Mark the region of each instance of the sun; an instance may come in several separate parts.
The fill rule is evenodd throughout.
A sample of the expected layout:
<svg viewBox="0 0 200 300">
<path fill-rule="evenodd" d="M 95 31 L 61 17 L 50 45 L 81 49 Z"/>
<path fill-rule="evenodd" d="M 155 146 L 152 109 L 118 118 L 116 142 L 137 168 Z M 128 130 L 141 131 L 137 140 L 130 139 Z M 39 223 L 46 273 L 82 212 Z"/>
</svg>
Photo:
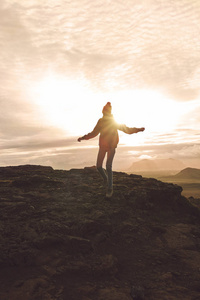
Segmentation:
<svg viewBox="0 0 200 300">
<path fill-rule="evenodd" d="M 145 131 L 142 135 L 137 133 L 133 138 L 120 132 L 120 140 L 125 145 L 132 145 L 145 143 L 145 139 L 153 139 L 155 135 L 164 135 L 172 133 L 178 125 L 180 120 L 188 111 L 188 107 L 187 103 L 179 102 L 174 101 L 157 92 L 148 90 L 133 90 L 119 91 L 108 93 L 92 92 L 87 82 L 83 78 L 79 79 L 71 79 L 51 72 L 47 74 L 39 81 L 35 84 L 31 90 L 32 100 L 38 108 L 39 112 L 42 117 L 45 124 L 64 130 L 68 136 L 80 136 L 92 131 L 98 120 L 102 115 L 102 109 L 106 102 L 110 101 L 112 105 L 112 110 L 115 120 L 119 123 L 125 124 L 130 127 L 145 127 Z"/>
</svg>

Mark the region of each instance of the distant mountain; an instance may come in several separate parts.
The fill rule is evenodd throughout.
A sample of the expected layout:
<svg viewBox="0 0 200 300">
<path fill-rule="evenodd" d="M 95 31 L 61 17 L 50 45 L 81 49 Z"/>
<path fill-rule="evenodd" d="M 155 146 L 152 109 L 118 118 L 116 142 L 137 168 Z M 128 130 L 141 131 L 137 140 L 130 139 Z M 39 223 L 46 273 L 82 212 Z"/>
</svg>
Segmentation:
<svg viewBox="0 0 200 300">
<path fill-rule="evenodd" d="M 172 177 L 175 179 L 182 179 L 186 180 L 190 179 L 191 181 L 191 179 L 200 180 L 200 169 L 194 168 L 186 168 L 184 169 L 177 174 Z"/>
<path fill-rule="evenodd" d="M 126 171 L 129 172 L 151 172 L 169 170 L 174 170 L 178 171 L 184 169 L 185 167 L 185 166 L 181 161 L 170 158 L 168 159 L 154 159 L 156 160 L 144 159 L 139 161 L 132 164 L 131 167 Z"/>
</svg>

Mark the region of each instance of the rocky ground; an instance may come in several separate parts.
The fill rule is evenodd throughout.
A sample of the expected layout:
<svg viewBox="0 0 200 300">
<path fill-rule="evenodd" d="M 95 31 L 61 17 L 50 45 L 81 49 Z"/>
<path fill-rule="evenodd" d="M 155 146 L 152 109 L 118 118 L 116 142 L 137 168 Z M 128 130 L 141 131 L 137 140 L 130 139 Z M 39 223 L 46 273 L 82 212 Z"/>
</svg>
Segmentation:
<svg viewBox="0 0 200 300">
<path fill-rule="evenodd" d="M 0 168 L 0 300 L 7 300 L 181 300 L 200 300 L 200 214 L 199 205 L 200 199 L 187 199 L 181 196 L 181 188 L 175 185 L 135 175 L 128 175 L 124 173 L 114 173 L 114 196 L 109 200 L 105 198 L 101 180 L 95 168 L 76 169 L 68 171 L 54 170 L 50 167 L 34 166 L 25 166 Z"/>
</svg>

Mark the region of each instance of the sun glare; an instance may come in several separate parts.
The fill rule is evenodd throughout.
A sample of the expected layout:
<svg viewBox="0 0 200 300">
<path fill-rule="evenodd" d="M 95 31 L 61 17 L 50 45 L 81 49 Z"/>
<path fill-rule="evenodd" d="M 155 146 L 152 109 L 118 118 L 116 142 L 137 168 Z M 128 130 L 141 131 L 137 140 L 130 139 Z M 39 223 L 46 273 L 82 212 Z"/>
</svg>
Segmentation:
<svg viewBox="0 0 200 300">
<path fill-rule="evenodd" d="M 32 93 L 34 102 L 38 107 L 44 117 L 45 121 L 49 124 L 60 128 L 67 132 L 70 135 L 78 135 L 82 133 L 84 129 L 86 130 L 90 130 L 91 126 L 95 125 L 95 118 L 98 114 L 99 107 L 95 104 L 99 102 L 97 96 L 94 100 L 94 96 L 88 88 L 86 83 L 80 80 L 80 81 L 68 79 L 64 77 L 55 75 L 56 74 L 50 74 L 42 80 L 35 85 L 33 89 L 35 93 Z"/>
<path fill-rule="evenodd" d="M 145 134 L 136 135 L 133 140 L 128 135 L 123 135 L 122 143 L 127 145 L 144 143 L 145 136 L 149 138 L 155 134 L 162 134 L 171 133 L 177 127 L 181 117 L 188 112 L 189 108 L 188 103 L 179 102 L 166 98 L 162 95 L 153 91 L 145 90 L 118 91 L 114 93 L 95 93 L 91 91 L 84 80 L 73 80 L 51 73 L 34 86 L 33 100 L 39 108 L 44 118 L 44 122 L 48 122 L 49 125 L 60 128 L 65 131 L 68 135 L 75 136 L 81 135 L 87 133 L 92 130 L 98 120 L 102 115 L 101 111 L 106 102 L 111 102 L 115 119 L 118 123 L 123 123 L 130 127 L 146 127 Z"/>
<path fill-rule="evenodd" d="M 177 102 L 170 99 L 165 98 L 160 94 L 152 91 L 138 90 L 133 91 L 129 91 L 118 93 L 115 97 L 116 107 L 113 108 L 113 112 L 117 121 L 121 123 L 127 123 L 129 126 L 134 125 L 137 127 L 139 126 L 143 126 L 147 128 L 151 131 L 165 132 L 175 128 L 179 121 L 181 116 L 188 111 L 188 106 L 183 103 Z"/>
</svg>

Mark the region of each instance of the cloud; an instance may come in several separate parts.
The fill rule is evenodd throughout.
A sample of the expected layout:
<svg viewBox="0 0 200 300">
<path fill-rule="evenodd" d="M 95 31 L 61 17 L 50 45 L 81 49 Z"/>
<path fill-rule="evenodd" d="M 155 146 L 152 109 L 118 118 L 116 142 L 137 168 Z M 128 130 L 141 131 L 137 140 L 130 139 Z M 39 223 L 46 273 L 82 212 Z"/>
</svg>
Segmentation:
<svg viewBox="0 0 200 300">
<path fill-rule="evenodd" d="M 95 2 L 88 6 L 88 2 L 85 2 L 87 11 L 83 11 L 81 23 L 72 19 L 73 26 L 76 38 L 72 40 L 75 48 L 80 50 L 82 54 L 78 56 L 81 61 L 82 71 L 92 80 L 99 80 L 99 87 L 106 85 L 106 79 L 110 78 L 117 82 L 120 87 L 129 88 L 141 87 L 156 88 L 165 92 L 179 100 L 190 100 L 196 97 L 199 92 L 199 87 L 197 83 L 198 71 L 200 69 L 199 62 L 200 55 L 198 38 L 199 34 L 198 19 L 199 21 L 200 8 L 187 1 L 178 1 L 174 4 L 170 3 L 163 5 L 163 1 L 143 1 L 139 6 L 139 2 L 132 3 L 127 3 L 129 10 L 118 2 L 111 8 L 108 3 L 105 7 L 96 4 Z"/>
<path fill-rule="evenodd" d="M 198 98 L 200 74 L 199 28 L 200 7 L 197 0 L 178 0 L 173 2 L 148 0 L 106 1 L 95 1 L 83 0 L 66 1 L 62 0 L 42 2 L 38 0 L 25 1 L 3 0 L 0 4 L 0 38 L 1 43 L 0 64 L 1 87 L 0 94 L 0 108 L 1 112 L 0 129 L 1 154 L 2 162 L 11 163 L 24 162 L 28 161 L 50 163 L 61 166 L 75 164 L 91 163 L 95 160 L 94 149 L 85 150 L 81 147 L 76 151 L 76 143 L 69 139 L 65 141 L 65 133 L 61 130 L 48 125 L 42 114 L 27 93 L 27 89 L 33 84 L 40 81 L 49 69 L 68 78 L 78 79 L 84 77 L 89 81 L 91 88 L 98 92 L 141 89 L 145 88 L 160 91 L 177 100 L 186 101 Z M 199 106 L 192 111 L 183 117 L 181 125 L 182 130 L 177 130 L 165 135 L 154 135 L 146 139 L 147 147 L 130 148 L 129 151 L 151 151 L 138 155 L 172 155 L 197 159 L 198 151 L 198 145 L 191 145 L 199 136 Z M 121 165 L 126 163 L 128 148 L 124 147 L 119 152 L 120 160 L 116 161 L 116 165 Z M 177 145 L 184 138 L 188 144 Z M 55 147 L 61 148 L 64 152 L 59 154 Z M 94 146 L 97 141 L 87 144 Z"/>
<path fill-rule="evenodd" d="M 189 131 L 193 130 L 194 132 L 194 134 L 198 134 L 200 132 L 199 127 L 200 129 L 200 117 L 199 119 L 200 113 L 200 109 L 199 98 L 197 101 L 197 104 L 195 108 L 187 112 L 181 120 L 180 125 L 182 125 L 182 127 Z"/>
<path fill-rule="evenodd" d="M 1 57 L 0 55 L 1 64 L 4 68 L 3 70 L 7 72 L 13 72 L 16 77 L 19 73 L 23 75 L 24 68 L 26 65 L 28 63 L 32 65 L 36 62 L 36 58 L 37 48 L 33 47 L 31 39 L 32 37 L 32 31 L 23 24 L 23 18 L 24 10 L 21 9 L 21 6 L 17 5 L 12 7 L 4 7 L 0 6 L 0 15 L 1 23 L 0 21 L 1 35 L 1 40 L 3 41 L 1 51 Z"/>
<path fill-rule="evenodd" d="M 195 158 L 199 159 L 200 155 L 200 144 L 195 144 L 197 145 L 184 145 L 181 149 L 177 150 L 173 150 L 174 154 L 178 154 L 180 156 L 178 157 L 187 158 Z"/>
<path fill-rule="evenodd" d="M 167 143 L 169 144 L 152 145 L 146 144 L 142 146 L 126 147 L 118 147 L 117 152 L 124 155 L 125 153 L 129 156 L 133 155 L 134 158 L 138 159 L 138 157 L 144 154 L 149 156 L 153 158 L 178 158 L 182 159 L 187 158 L 193 158 L 198 159 L 199 157 L 200 144 L 185 143 L 177 144 L 173 144 Z"/>
<path fill-rule="evenodd" d="M 58 169 L 82 168 L 80 167 L 95 165 L 98 148 L 94 147 L 88 148 L 80 145 L 75 138 L 58 139 L 54 139 L 50 140 L 50 138 L 43 141 L 38 139 L 26 139 L 22 140 L 13 142 L 8 142 L 1 146 L 1 151 L 0 156 L 1 166 L 11 165 L 32 164 L 38 164 L 51 166 Z"/>
<path fill-rule="evenodd" d="M 10 5 L 6 8 L 1 8 L 1 31 L 3 35 L 4 47 L 1 55 L 6 63 L 16 72 L 21 68 L 21 74 L 27 70 L 31 71 L 32 76 L 37 76 L 41 71 L 50 66 L 62 73 L 79 76 L 82 72 L 91 82 L 91 86 L 101 89 L 110 89 L 115 88 L 123 89 L 139 87 L 143 87 L 159 89 L 177 99 L 182 101 L 194 99 L 199 93 L 200 62 L 199 41 L 199 25 L 200 7 L 193 1 L 180 0 L 173 3 L 160 1 L 127 1 L 123 5 L 120 0 L 115 3 L 83 0 L 70 2 L 60 1 L 53 3 L 33 1 L 28 4 L 24 1 Z"/>
</svg>

